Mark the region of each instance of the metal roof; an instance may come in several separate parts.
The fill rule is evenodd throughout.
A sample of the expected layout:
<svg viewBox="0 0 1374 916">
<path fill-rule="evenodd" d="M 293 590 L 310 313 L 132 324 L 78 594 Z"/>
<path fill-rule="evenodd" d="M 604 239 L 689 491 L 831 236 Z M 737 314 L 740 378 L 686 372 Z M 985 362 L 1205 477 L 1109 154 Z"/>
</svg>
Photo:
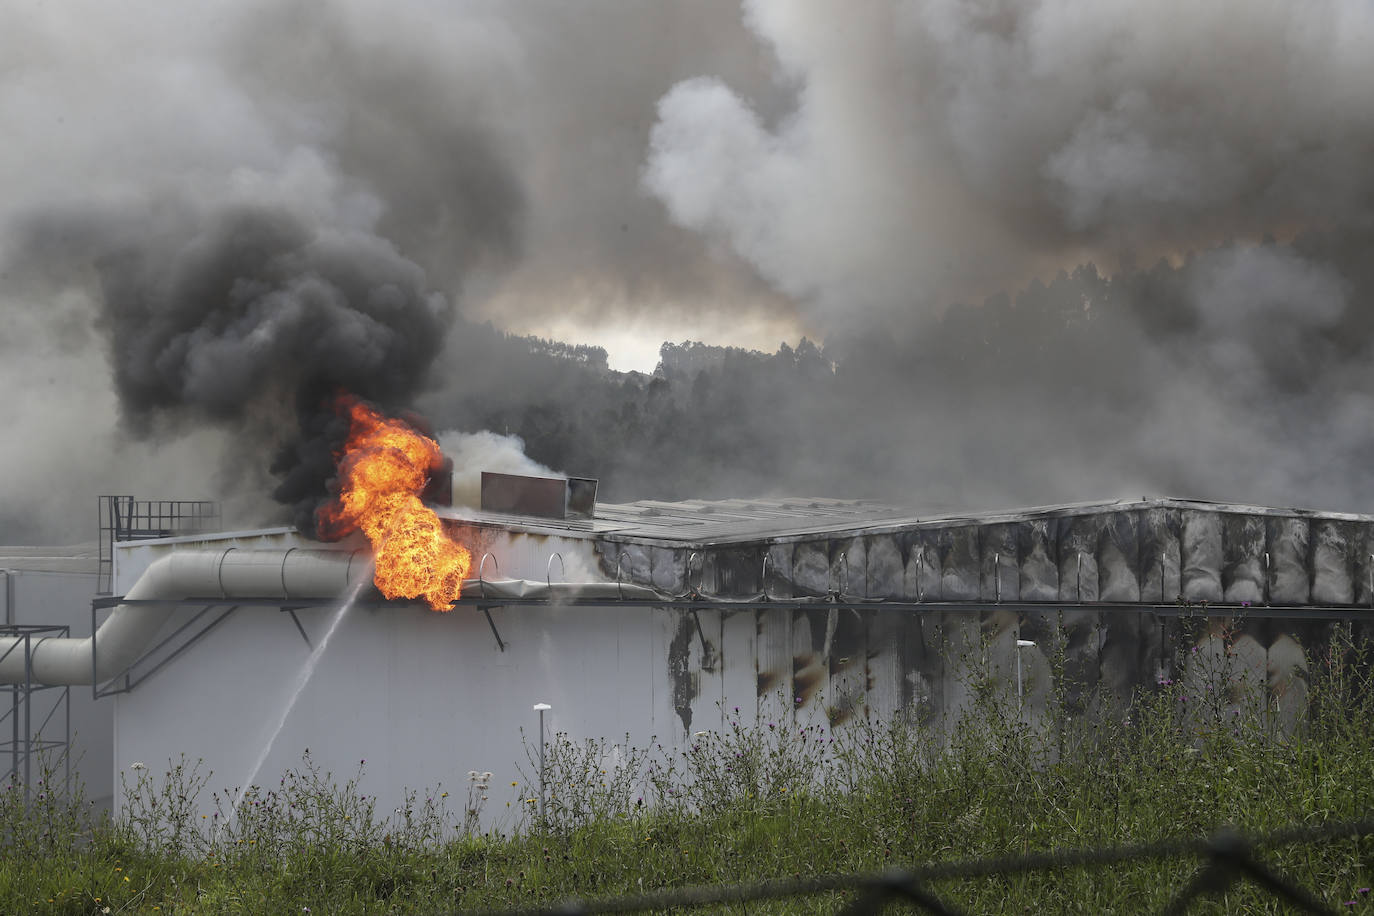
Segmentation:
<svg viewBox="0 0 1374 916">
<path fill-rule="evenodd" d="M 95 543 L 59 546 L 0 546 L 0 569 L 22 572 L 67 574 L 97 574 L 99 564 L 98 549 Z"/>
<path fill-rule="evenodd" d="M 1352 514 L 1149 497 L 1052 505 L 1014 510 L 965 513 L 934 512 L 926 513 L 880 501 L 794 497 L 790 498 L 663 501 L 647 500 L 621 504 L 597 504 L 592 520 L 557 520 L 479 511 L 461 507 L 439 510 L 443 517 L 470 524 L 538 534 L 620 541 L 639 540 L 668 545 L 700 546 L 768 540 L 786 540 L 822 534 L 848 535 L 916 528 L 995 524 L 1049 517 L 1065 517 L 1113 511 L 1172 508 L 1263 516 L 1361 521 L 1374 521 L 1374 515 Z"/>
</svg>

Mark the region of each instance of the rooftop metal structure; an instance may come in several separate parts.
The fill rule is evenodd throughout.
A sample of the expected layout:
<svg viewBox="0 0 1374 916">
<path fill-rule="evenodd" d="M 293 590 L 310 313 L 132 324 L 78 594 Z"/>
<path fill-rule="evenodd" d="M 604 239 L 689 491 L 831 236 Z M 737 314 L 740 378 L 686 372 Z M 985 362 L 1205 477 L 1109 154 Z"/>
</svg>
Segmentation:
<svg viewBox="0 0 1374 916">
<path fill-rule="evenodd" d="M 539 534 L 613 540 L 642 540 L 698 547 L 772 539 L 793 539 L 822 534 L 841 535 L 909 529 L 1001 524 L 1144 510 L 1179 510 L 1239 514 L 1263 518 L 1285 518 L 1374 523 L 1374 515 L 1151 497 L 1067 503 L 1008 510 L 975 512 L 919 511 L 883 500 L 798 497 L 788 498 L 662 501 L 646 500 L 620 504 L 598 503 L 593 518 L 558 520 L 456 507 L 438 510 L 441 517 L 465 523 Z"/>
<path fill-rule="evenodd" d="M 655 502 L 598 506 L 594 518 L 579 523 L 456 509 L 444 513 L 455 525 L 591 543 L 606 578 L 651 586 L 674 596 L 696 591 L 724 598 L 762 594 L 783 599 L 834 594 L 855 599 L 907 602 L 1174 604 L 1230 603 L 1239 606 L 1374 607 L 1374 516 L 1160 498 L 1139 498 L 1038 507 L 1014 511 L 924 515 L 891 504 L 860 500 L 792 499 Z"/>
<path fill-rule="evenodd" d="M 113 545 L 118 541 L 164 538 L 178 534 L 214 531 L 220 524 L 220 508 L 218 502 L 209 500 L 139 500 L 127 495 L 101 495 L 99 499 L 99 592 L 109 595 L 113 579 Z"/>
</svg>

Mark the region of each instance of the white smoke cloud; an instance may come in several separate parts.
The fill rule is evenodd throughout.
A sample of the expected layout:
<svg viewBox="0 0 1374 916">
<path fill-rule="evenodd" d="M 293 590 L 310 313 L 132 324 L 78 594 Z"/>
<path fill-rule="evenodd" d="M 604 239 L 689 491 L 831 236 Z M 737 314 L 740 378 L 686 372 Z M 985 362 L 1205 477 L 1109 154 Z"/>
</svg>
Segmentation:
<svg viewBox="0 0 1374 916">
<path fill-rule="evenodd" d="M 517 436 L 502 435 L 489 431 L 470 433 L 447 431 L 436 437 L 444 454 L 454 462 L 453 483 L 453 505 L 481 508 L 481 473 L 485 471 L 536 476 L 561 476 L 556 472 L 527 457 L 524 450 L 524 442 Z"/>
<path fill-rule="evenodd" d="M 794 110 L 767 123 L 752 109 L 749 98 L 708 74 L 680 83 L 661 100 L 642 180 L 676 222 L 721 242 L 748 260 L 777 288 L 811 301 L 836 326 L 875 307 L 890 311 L 990 291 L 1046 262 L 1069 266 L 1092 255 L 1111 264 L 1122 252 L 1178 252 L 1226 238 L 1369 221 L 1374 174 L 1366 162 L 1374 141 L 1367 47 L 1374 46 L 1374 8 L 1360 0 L 1330 0 L 1298 6 L 1280 2 L 1164 3 L 985 0 L 931 0 L 850 6 L 839 19 L 829 5 L 788 0 L 749 0 L 745 19 L 779 61 L 779 83 L 795 88 Z"/>
</svg>

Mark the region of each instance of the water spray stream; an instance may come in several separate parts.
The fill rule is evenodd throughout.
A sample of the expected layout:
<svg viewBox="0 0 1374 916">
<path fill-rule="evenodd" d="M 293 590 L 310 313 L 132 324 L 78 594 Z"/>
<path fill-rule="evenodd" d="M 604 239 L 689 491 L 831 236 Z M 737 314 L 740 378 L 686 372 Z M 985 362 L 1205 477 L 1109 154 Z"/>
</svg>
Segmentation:
<svg viewBox="0 0 1374 916">
<path fill-rule="evenodd" d="M 233 807 L 236 812 L 263 766 L 301 694 L 311 678 L 332 637 L 349 609 L 354 605 L 363 588 L 371 583 L 371 574 L 359 577 L 342 598 L 324 634 L 296 676 L 289 697 L 282 705 L 278 716 L 269 735 L 239 791 Z"/>
</svg>

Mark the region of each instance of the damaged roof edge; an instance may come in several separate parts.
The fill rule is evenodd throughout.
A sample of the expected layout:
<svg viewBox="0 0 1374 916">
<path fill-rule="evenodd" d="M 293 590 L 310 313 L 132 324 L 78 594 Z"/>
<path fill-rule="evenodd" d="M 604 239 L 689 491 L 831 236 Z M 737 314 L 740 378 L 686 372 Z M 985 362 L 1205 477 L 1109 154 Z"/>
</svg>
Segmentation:
<svg viewBox="0 0 1374 916">
<path fill-rule="evenodd" d="M 1140 497 L 983 512 L 922 514 L 911 509 L 876 501 L 803 498 L 666 502 L 646 501 L 624 504 L 599 504 L 594 518 L 586 520 L 553 520 L 459 508 L 440 510 L 441 517 L 458 523 L 527 533 L 666 546 L 712 546 L 756 542 L 783 542 L 823 535 L 845 537 L 967 525 L 990 525 L 1049 518 L 1071 517 L 1106 512 L 1175 509 L 1282 518 L 1324 519 L 1336 521 L 1374 521 L 1374 515 L 1258 506 L 1161 497 Z"/>
</svg>

